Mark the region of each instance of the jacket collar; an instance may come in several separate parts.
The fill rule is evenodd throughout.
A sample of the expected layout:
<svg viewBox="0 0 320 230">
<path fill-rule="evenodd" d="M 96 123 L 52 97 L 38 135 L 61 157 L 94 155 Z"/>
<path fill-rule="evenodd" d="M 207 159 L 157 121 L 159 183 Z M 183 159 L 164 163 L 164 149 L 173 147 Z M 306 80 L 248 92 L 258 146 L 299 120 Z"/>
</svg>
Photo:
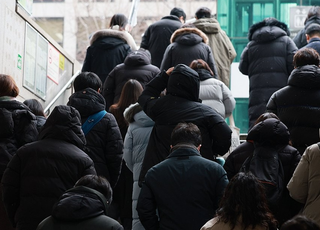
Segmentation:
<svg viewBox="0 0 320 230">
<path fill-rule="evenodd" d="M 201 156 L 200 153 L 196 147 L 197 146 L 195 146 L 191 144 L 187 144 L 181 143 L 182 144 L 178 144 L 172 147 L 171 152 L 167 158 L 179 157 L 192 156 Z"/>
</svg>

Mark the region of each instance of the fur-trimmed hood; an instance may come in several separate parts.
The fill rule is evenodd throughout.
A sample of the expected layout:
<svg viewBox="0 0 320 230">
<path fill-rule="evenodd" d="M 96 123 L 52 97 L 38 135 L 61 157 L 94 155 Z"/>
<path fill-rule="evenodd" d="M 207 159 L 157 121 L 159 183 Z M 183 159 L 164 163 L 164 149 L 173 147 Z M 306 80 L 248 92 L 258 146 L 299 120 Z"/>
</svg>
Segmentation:
<svg viewBox="0 0 320 230">
<path fill-rule="evenodd" d="M 133 43 L 131 36 L 127 31 L 121 31 L 114 29 L 105 29 L 97 31 L 96 31 L 92 36 L 90 40 L 90 46 L 98 39 L 102 37 L 114 37 L 119 38 L 126 42 L 131 48 L 132 49 L 136 49 L 136 45 L 134 44 Z"/>
<path fill-rule="evenodd" d="M 181 38 L 179 37 L 189 34 L 187 35 L 191 35 L 186 39 L 191 39 L 196 40 L 194 41 L 198 43 L 203 42 L 208 45 L 208 38 L 205 33 L 204 33 L 200 30 L 196 28 L 179 28 L 181 29 L 177 29 L 172 35 L 170 41 L 171 43 L 176 42 L 178 42 L 178 40 L 183 40 L 178 38 Z"/>
<path fill-rule="evenodd" d="M 274 18 L 267 18 L 262 21 L 252 25 L 249 30 L 248 37 L 249 41 L 256 40 L 273 40 L 281 36 L 286 36 L 284 35 L 290 36 L 290 32 L 288 27 L 285 23 L 281 22 Z"/>
<path fill-rule="evenodd" d="M 138 102 L 137 103 L 130 105 L 124 112 L 124 117 L 128 123 L 136 122 L 142 127 L 149 127 L 154 125 L 154 121 L 149 117 L 147 116 Z"/>
</svg>

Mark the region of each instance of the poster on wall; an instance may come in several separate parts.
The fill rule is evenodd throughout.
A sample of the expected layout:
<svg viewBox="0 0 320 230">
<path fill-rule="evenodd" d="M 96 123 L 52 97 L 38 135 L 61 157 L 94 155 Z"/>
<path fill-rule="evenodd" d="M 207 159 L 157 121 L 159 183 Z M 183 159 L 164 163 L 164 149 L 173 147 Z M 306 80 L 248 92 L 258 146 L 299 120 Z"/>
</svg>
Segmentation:
<svg viewBox="0 0 320 230">
<path fill-rule="evenodd" d="M 47 72 L 48 41 L 45 39 L 35 30 L 26 22 L 25 51 L 24 68 L 24 72 L 23 77 L 24 75 L 23 86 L 25 87 L 38 96 L 44 100 L 46 96 Z"/>
<path fill-rule="evenodd" d="M 50 43 L 48 46 L 48 69 L 47 74 L 48 78 L 52 80 L 54 83 L 59 84 L 59 62 L 60 52 L 55 49 Z"/>
</svg>

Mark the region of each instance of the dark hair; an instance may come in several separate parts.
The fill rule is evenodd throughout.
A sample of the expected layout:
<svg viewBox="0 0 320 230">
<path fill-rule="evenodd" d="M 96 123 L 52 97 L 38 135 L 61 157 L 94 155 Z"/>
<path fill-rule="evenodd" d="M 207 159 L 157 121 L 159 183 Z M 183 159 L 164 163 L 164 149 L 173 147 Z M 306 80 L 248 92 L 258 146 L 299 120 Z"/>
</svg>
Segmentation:
<svg viewBox="0 0 320 230">
<path fill-rule="evenodd" d="M 251 172 L 246 173 L 240 172 L 233 177 L 227 186 L 217 211 L 217 215 L 220 220 L 225 223 L 229 223 L 232 230 L 236 226 L 240 216 L 242 219 L 243 229 L 248 229 L 250 225 L 254 228 L 258 225 L 262 225 L 266 227 L 266 229 L 273 230 L 277 229 L 277 221 L 269 210 L 267 202 L 264 188 L 255 176 Z"/>
<path fill-rule="evenodd" d="M 214 76 L 214 74 L 209 66 L 204 60 L 200 59 L 195 59 L 197 60 L 193 60 L 190 65 L 190 69 L 191 68 L 195 70 L 200 69 L 205 69 L 209 71 L 212 76 Z"/>
<path fill-rule="evenodd" d="M 23 102 L 23 103 L 30 108 L 30 109 L 33 113 L 34 115 L 39 116 L 43 116 L 45 117 L 44 111 L 42 106 L 40 102 L 38 100 L 34 99 L 28 99 Z"/>
<path fill-rule="evenodd" d="M 111 27 L 118 25 L 120 29 L 120 30 L 124 30 L 127 24 L 128 24 L 128 20 L 126 16 L 123 14 L 115 14 L 111 19 L 109 24 L 109 28 L 113 28 Z"/>
<path fill-rule="evenodd" d="M 266 113 L 261 114 L 255 122 L 255 124 L 258 124 L 260 122 L 270 118 L 274 118 L 278 120 L 280 120 L 276 114 L 270 112 L 266 112 Z"/>
<path fill-rule="evenodd" d="M 186 19 L 186 14 L 183 10 L 182 8 L 175 7 L 170 11 L 170 15 L 174 15 L 178 17 L 179 19 L 182 15 L 184 22 Z"/>
<path fill-rule="evenodd" d="M 281 226 L 281 230 L 320 230 L 320 228 L 314 221 L 310 219 L 305 216 L 301 215 L 298 215 L 287 221 Z"/>
<path fill-rule="evenodd" d="M 309 10 L 306 18 L 304 24 L 306 24 L 306 23 L 310 18 L 314 16 L 319 17 L 320 17 L 320 6 L 312 6 Z"/>
<path fill-rule="evenodd" d="M 295 68 L 300 67 L 306 65 L 314 65 L 319 66 L 320 62 L 320 57 L 318 53 L 314 49 L 310 48 L 301 48 L 303 49 L 299 49 L 295 54 L 293 58 L 293 64 Z"/>
<path fill-rule="evenodd" d="M 308 33 L 305 34 L 307 34 L 311 37 L 318 36 L 316 37 L 320 37 L 320 31 L 313 30 L 315 31 L 312 31 Z M 319 24 L 319 26 L 320 26 L 320 25 Z"/>
<path fill-rule="evenodd" d="M 107 179 L 101 176 L 93 175 L 86 175 L 82 177 L 76 182 L 76 183 L 74 187 L 83 186 L 91 188 L 98 191 L 105 196 L 105 198 L 109 201 L 109 205 L 112 201 L 112 189 L 110 184 Z"/>
<path fill-rule="evenodd" d="M 100 78 L 94 73 L 90 72 L 83 72 L 79 74 L 74 81 L 74 86 L 75 92 L 82 90 L 86 88 L 91 88 L 97 91 L 98 91 L 98 89 L 102 87 L 102 83 Z"/>
<path fill-rule="evenodd" d="M 178 144 L 183 144 L 181 143 L 188 144 L 192 144 L 197 147 L 202 143 L 202 139 L 200 130 L 199 129 L 196 124 L 190 123 L 178 123 L 171 133 L 171 145 L 174 146 Z"/>
<path fill-rule="evenodd" d="M 195 14 L 196 18 L 200 19 L 201 18 L 210 18 L 211 16 L 211 10 L 207 7 L 200 7 L 196 12 Z"/>
<path fill-rule="evenodd" d="M 143 88 L 139 81 L 138 81 L 134 79 L 129 79 L 124 85 L 122 89 L 120 97 L 118 103 L 114 104 L 110 106 L 109 110 L 115 117 L 118 123 L 120 130 L 127 126 L 127 122 L 124 118 L 123 114 L 124 110 L 132 104 L 136 103 L 143 90 Z"/>
<path fill-rule="evenodd" d="M 0 74 L 0 97 L 4 96 L 17 97 L 19 94 L 19 89 L 17 85 L 16 84 L 15 80 L 9 75 L 4 74 Z"/>
</svg>

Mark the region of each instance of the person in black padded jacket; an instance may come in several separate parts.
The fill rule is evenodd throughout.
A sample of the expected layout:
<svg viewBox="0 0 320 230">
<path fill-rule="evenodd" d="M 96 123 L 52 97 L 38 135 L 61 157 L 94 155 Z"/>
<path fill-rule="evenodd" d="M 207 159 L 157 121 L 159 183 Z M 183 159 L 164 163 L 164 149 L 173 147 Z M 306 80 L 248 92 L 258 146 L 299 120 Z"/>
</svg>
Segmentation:
<svg viewBox="0 0 320 230">
<path fill-rule="evenodd" d="M 87 144 L 85 148 L 85 151 L 93 161 L 98 175 L 104 176 L 110 183 L 113 189 L 114 188 L 120 175 L 122 158 L 123 140 L 116 120 L 112 113 L 106 113 L 103 117 L 86 135 Z M 75 78 L 74 85 L 75 93 L 69 97 L 68 105 L 72 106 L 78 110 L 81 116 L 81 122 L 83 125 L 89 116 L 101 111 L 101 110 L 105 110 L 105 101 L 103 97 L 99 92 L 102 84 L 100 79 L 96 74 L 89 72 L 82 72 Z"/>
<path fill-rule="evenodd" d="M 2 179 L 3 193 L 3 199 L 6 210 L 13 226 L 20 230 L 34 230 L 43 219 L 51 214 L 52 207 L 64 191 L 73 187 L 77 180 L 83 176 L 89 174 L 96 174 L 92 159 L 82 150 L 86 142 L 85 137 L 81 129 L 80 115 L 78 111 L 71 106 L 60 105 L 55 107 L 51 114 L 48 118 L 39 135 L 39 140 L 25 145 L 18 150 L 9 163 L 5 171 Z"/>
</svg>

